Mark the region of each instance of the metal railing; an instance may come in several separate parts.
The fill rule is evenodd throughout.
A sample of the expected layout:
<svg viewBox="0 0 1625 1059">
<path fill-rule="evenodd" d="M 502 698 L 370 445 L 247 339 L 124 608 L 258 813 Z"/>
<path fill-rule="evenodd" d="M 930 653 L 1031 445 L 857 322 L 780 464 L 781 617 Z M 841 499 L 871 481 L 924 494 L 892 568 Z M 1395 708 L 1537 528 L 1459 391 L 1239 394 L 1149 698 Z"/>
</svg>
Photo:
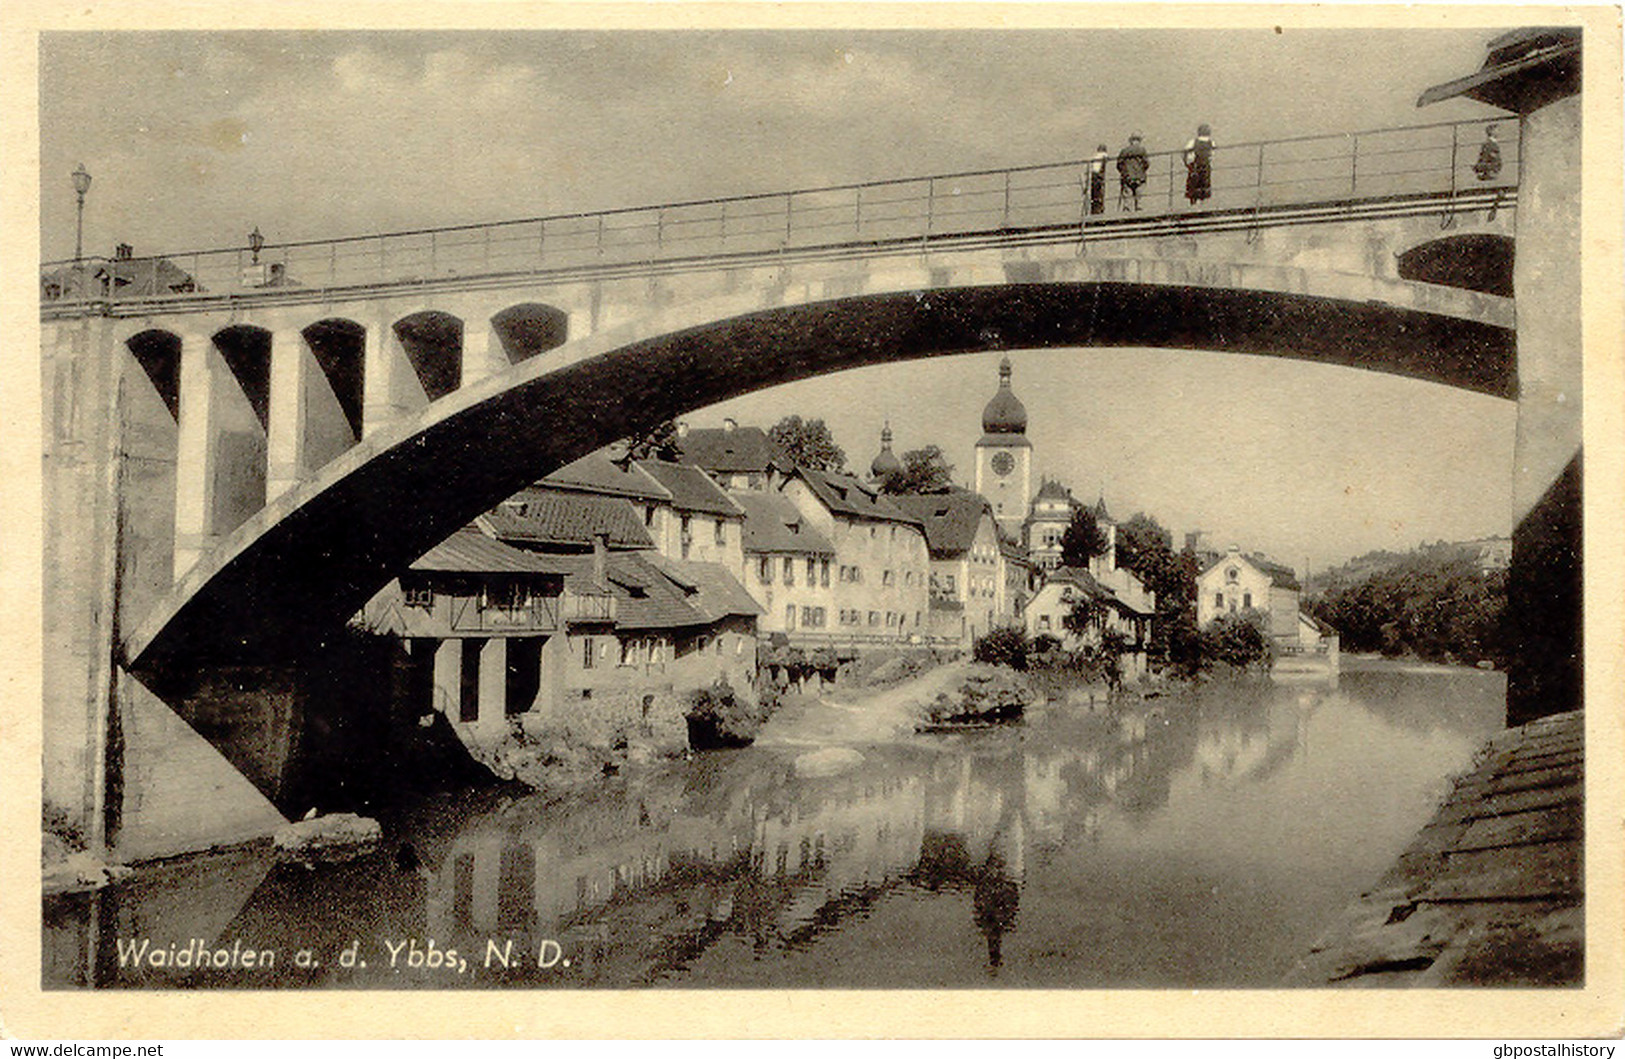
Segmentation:
<svg viewBox="0 0 1625 1059">
<path fill-rule="evenodd" d="M 917 240 L 922 246 L 972 236 L 1097 224 L 1120 219 L 1419 195 L 1516 188 L 1520 174 L 1516 123 L 1502 122 L 1501 170 L 1485 179 L 1474 170 L 1487 121 L 1430 124 L 1222 145 L 1212 152 L 1211 198 L 1194 205 L 1186 203 L 1183 147 L 1148 152 L 1150 166 L 1136 213 L 1124 209 L 1114 157 L 1107 165 L 1104 211 L 1090 213 L 1089 160 L 973 171 L 337 239 L 266 244 L 257 253 L 245 248 L 183 251 L 135 259 L 86 258 L 42 264 L 42 307 L 99 306 L 126 300 L 186 300 L 304 288 L 330 289 L 761 256 L 836 247 L 889 249 Z"/>
</svg>

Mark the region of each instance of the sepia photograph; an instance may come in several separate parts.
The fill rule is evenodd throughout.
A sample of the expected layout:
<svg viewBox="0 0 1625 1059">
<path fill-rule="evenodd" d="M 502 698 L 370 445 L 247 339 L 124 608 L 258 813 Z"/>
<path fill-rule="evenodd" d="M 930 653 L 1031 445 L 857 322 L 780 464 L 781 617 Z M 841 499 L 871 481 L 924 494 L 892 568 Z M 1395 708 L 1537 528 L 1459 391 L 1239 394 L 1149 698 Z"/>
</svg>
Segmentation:
<svg viewBox="0 0 1625 1059">
<path fill-rule="evenodd" d="M 1586 502 L 1595 458 L 1617 476 L 1617 388 L 1599 421 L 1588 370 L 1617 387 L 1619 288 L 1599 315 L 1585 247 L 1599 216 L 1618 251 L 1618 9 L 1493 9 L 1343 26 L 1292 6 L 1166 23 L 1147 7 L 1028 25 L 962 17 L 686 18 L 678 4 L 654 24 L 605 15 L 457 28 L 457 15 L 367 26 L 48 24 L 29 35 L 37 92 L 37 341 L 13 356 L 38 392 L 38 653 L 7 661 L 38 675 L 27 787 L 38 786 L 40 867 L 25 977 L 55 1011 L 83 996 L 449 992 L 472 999 L 658 997 L 734 1009 L 733 1036 L 755 1036 L 736 990 L 894 997 L 1008 996 L 1028 1014 L 1000 1035 L 1093 1033 L 1034 1013 L 1079 991 L 1334 997 L 1560 1005 L 1619 989 L 1618 897 L 1591 892 L 1588 868 L 1619 884 L 1618 794 L 1586 796 L 1599 744 L 1619 753 L 1619 691 L 1587 680 L 1588 653 L 1618 658 L 1619 628 L 1587 638 Z M 913 1024 L 922 1035 L 1001 1033 L 992 1022 Z"/>
</svg>

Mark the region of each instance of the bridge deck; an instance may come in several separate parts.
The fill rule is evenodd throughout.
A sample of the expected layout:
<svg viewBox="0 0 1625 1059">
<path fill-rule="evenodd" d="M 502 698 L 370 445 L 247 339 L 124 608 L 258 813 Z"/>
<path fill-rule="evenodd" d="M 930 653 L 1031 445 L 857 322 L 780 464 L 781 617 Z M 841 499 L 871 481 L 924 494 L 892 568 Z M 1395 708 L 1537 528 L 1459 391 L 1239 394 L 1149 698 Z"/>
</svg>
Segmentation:
<svg viewBox="0 0 1625 1059">
<path fill-rule="evenodd" d="M 1499 734 L 1481 753 L 1478 767 L 1460 779 L 1430 822 L 1375 887 L 1361 897 L 1317 943 L 1291 975 L 1289 984 L 1312 986 L 1578 985 L 1584 971 L 1584 917 L 1582 872 L 1584 713 L 1575 712 L 1552 716 Z"/>
</svg>

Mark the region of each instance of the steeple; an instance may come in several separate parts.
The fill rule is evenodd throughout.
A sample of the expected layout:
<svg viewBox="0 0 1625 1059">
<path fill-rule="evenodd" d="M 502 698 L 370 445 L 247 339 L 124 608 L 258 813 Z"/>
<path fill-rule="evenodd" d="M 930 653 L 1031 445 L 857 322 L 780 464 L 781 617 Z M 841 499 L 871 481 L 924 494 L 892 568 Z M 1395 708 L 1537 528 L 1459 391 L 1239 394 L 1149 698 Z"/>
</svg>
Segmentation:
<svg viewBox="0 0 1625 1059">
<path fill-rule="evenodd" d="M 888 477 L 904 470 L 902 463 L 892 452 L 892 433 L 887 420 L 881 432 L 881 450 L 871 463 L 870 472 L 871 479 L 882 482 Z"/>
<path fill-rule="evenodd" d="M 1010 360 L 1007 356 L 1001 359 L 999 370 L 1000 382 L 998 391 L 985 407 L 983 415 L 983 431 L 988 434 L 1024 434 L 1027 423 L 1027 416 L 1024 406 L 1014 394 L 1011 385 L 1012 368 Z"/>
</svg>

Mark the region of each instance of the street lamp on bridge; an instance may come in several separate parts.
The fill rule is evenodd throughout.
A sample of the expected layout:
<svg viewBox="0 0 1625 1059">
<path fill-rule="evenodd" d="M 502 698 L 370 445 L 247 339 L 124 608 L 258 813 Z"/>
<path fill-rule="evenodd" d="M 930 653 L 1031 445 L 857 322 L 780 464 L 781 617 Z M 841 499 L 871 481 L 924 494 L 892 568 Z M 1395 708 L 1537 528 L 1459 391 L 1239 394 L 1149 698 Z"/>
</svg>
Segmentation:
<svg viewBox="0 0 1625 1059">
<path fill-rule="evenodd" d="M 264 245 L 265 240 L 256 225 L 249 235 L 248 238 L 252 256 L 251 263 L 255 265 L 259 264 L 259 258 L 260 252 Z"/>
<path fill-rule="evenodd" d="M 71 176 L 77 199 L 77 222 L 76 229 L 75 268 L 79 267 L 82 256 L 82 245 L 83 213 L 85 197 L 92 183 L 92 177 L 81 162 Z"/>
</svg>

